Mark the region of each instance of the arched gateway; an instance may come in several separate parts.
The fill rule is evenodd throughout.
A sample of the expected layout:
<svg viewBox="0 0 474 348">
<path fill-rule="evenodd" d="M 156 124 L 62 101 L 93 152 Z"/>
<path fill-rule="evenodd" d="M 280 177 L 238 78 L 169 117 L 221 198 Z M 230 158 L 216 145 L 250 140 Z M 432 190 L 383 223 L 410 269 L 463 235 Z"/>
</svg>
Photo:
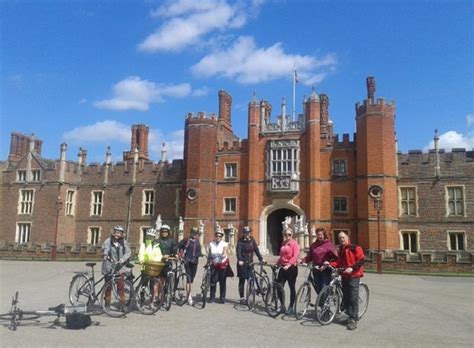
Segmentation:
<svg viewBox="0 0 474 348">
<path fill-rule="evenodd" d="M 260 247 L 263 252 L 272 255 L 278 255 L 281 244 L 283 240 L 282 231 L 282 223 L 287 215 L 292 217 L 297 216 L 301 217 L 304 213 L 302 209 L 292 204 L 285 203 L 283 204 L 276 204 L 266 207 L 262 212 L 260 220 Z"/>
</svg>

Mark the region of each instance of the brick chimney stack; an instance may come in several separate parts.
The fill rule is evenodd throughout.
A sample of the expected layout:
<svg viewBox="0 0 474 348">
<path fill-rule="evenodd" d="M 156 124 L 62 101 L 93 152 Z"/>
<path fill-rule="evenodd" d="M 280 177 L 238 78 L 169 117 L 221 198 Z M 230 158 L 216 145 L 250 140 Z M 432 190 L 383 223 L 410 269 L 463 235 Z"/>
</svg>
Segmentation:
<svg viewBox="0 0 474 348">
<path fill-rule="evenodd" d="M 138 152 L 139 160 L 149 160 L 148 153 L 148 145 L 149 127 L 143 124 L 132 125 L 131 134 L 131 150 L 124 152 L 123 157 L 124 161 L 129 162 L 133 162 L 135 149 L 138 148 Z"/>
<path fill-rule="evenodd" d="M 39 155 L 41 155 L 42 140 L 38 139 L 33 136 L 28 136 L 14 131 L 11 135 L 10 151 L 8 161 L 18 161 L 22 158 L 29 152 L 30 148 L 30 141 L 34 141 L 34 151 Z"/>
<path fill-rule="evenodd" d="M 218 94 L 219 100 L 219 121 L 223 122 L 230 127 L 231 125 L 231 114 L 232 98 L 229 93 L 228 93 L 224 90 L 219 90 Z"/>
</svg>

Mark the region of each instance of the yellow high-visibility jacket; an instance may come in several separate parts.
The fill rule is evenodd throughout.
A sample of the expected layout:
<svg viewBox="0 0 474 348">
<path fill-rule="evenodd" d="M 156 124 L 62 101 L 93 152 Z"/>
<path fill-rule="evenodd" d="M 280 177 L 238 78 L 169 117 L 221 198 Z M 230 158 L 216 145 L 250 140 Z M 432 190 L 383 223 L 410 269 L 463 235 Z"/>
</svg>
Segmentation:
<svg viewBox="0 0 474 348">
<path fill-rule="evenodd" d="M 140 263 L 149 262 L 158 262 L 162 260 L 162 253 L 160 248 L 159 243 L 152 243 L 148 244 L 142 243 L 140 246 L 139 254 L 138 255 L 138 259 Z"/>
</svg>

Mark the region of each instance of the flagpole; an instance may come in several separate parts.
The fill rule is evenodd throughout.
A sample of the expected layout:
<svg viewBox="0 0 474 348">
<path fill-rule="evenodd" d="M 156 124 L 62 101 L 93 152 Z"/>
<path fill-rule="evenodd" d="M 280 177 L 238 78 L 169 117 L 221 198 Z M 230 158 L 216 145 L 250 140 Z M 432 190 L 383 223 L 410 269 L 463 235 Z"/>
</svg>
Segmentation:
<svg viewBox="0 0 474 348">
<path fill-rule="evenodd" d="M 293 90 L 292 107 L 292 117 L 293 123 L 295 120 L 295 98 L 296 80 L 296 71 L 294 68 L 293 75 Z"/>
</svg>

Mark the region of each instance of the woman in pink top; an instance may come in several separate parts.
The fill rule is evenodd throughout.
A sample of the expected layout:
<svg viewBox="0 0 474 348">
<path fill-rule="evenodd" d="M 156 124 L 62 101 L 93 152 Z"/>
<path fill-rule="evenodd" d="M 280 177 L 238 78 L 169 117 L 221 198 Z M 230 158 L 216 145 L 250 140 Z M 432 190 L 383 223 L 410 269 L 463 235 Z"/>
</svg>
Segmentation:
<svg viewBox="0 0 474 348">
<path fill-rule="evenodd" d="M 288 228 L 283 231 L 284 240 L 280 249 L 280 257 L 276 263 L 282 267 L 279 272 L 277 280 L 283 287 L 287 280 L 290 290 L 290 302 L 286 314 L 290 315 L 294 314 L 294 305 L 296 294 L 295 285 L 298 273 L 297 261 L 300 249 L 298 243 L 293 238 L 293 229 Z"/>
</svg>

